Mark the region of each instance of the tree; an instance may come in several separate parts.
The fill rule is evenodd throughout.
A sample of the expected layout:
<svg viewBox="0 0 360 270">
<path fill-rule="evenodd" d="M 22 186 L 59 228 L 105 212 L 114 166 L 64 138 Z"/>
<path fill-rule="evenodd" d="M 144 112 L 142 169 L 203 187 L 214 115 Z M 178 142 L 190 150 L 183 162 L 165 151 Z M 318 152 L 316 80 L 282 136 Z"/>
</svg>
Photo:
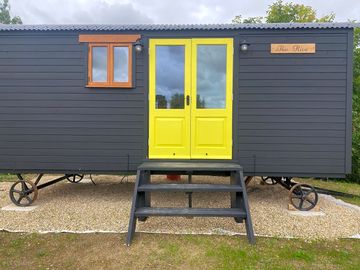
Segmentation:
<svg viewBox="0 0 360 270">
<path fill-rule="evenodd" d="M 317 17 L 316 11 L 310 6 L 306 6 L 302 4 L 296 4 L 291 2 L 285 3 L 281 0 L 277 0 L 277 1 L 270 5 L 266 13 L 266 17 L 251 17 L 243 19 L 241 15 L 236 16 L 232 21 L 234 23 L 260 23 L 264 22 L 269 23 L 278 23 L 301 22 L 299 23 L 308 22 L 332 22 L 335 18 L 335 14 L 331 13 L 322 17 Z"/>
<path fill-rule="evenodd" d="M 184 95 L 182 94 L 177 94 L 177 93 L 171 96 L 170 104 L 170 108 L 173 109 L 183 109 L 184 107 Z"/>
<path fill-rule="evenodd" d="M 0 23 L 7 24 L 22 24 L 22 21 L 20 17 L 18 16 L 11 18 L 9 0 L 4 0 L 2 1 L 0 0 Z"/>
<path fill-rule="evenodd" d="M 234 23 L 262 23 L 264 18 L 265 17 L 249 17 L 244 19 L 243 20 L 242 15 L 238 15 L 231 21 Z"/>
<path fill-rule="evenodd" d="M 334 21 L 335 17 L 334 13 L 329 14 L 319 18 L 317 18 L 316 10 L 315 10 L 310 6 L 306 6 L 302 4 L 295 4 L 291 2 L 285 4 L 282 0 L 278 0 L 271 5 L 269 7 L 266 18 L 266 22 L 270 23 L 283 22 L 301 22 L 299 23 L 308 22 L 330 22 Z"/>
<path fill-rule="evenodd" d="M 353 68 L 353 84 L 354 92 L 358 94 L 360 94 L 360 28 L 356 28 L 354 31 L 354 49 Z"/>
<path fill-rule="evenodd" d="M 167 101 L 165 96 L 163 95 L 156 95 L 156 108 L 159 109 L 166 109 L 167 107 Z"/>
<path fill-rule="evenodd" d="M 197 108 L 206 108 L 205 99 L 206 98 L 201 99 L 201 97 L 198 93 L 197 98 Z"/>
<path fill-rule="evenodd" d="M 352 155 L 352 174 L 348 177 L 350 181 L 356 182 L 360 184 L 360 28 L 356 28 L 354 31 L 354 47 L 353 70 L 353 90 L 354 94 L 353 97 L 353 110 L 352 114 L 353 118 L 353 124 Z"/>
</svg>

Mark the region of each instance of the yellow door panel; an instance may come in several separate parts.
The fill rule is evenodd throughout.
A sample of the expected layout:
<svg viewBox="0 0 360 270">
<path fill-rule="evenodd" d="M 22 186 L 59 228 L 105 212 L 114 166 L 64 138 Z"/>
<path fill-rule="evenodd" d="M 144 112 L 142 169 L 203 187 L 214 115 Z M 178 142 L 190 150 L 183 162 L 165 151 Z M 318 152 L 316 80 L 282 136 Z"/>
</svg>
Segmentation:
<svg viewBox="0 0 360 270">
<path fill-rule="evenodd" d="M 218 38 L 216 39 L 192 39 L 192 84 L 191 125 L 191 158 L 202 159 L 232 159 L 232 95 L 233 73 L 233 39 L 229 38 Z"/>
<path fill-rule="evenodd" d="M 191 41 L 180 39 L 151 39 L 149 45 L 150 68 L 149 77 L 149 157 L 154 159 L 159 158 L 186 159 L 190 159 L 190 107 L 186 105 L 186 96 L 190 95 L 190 69 L 187 67 L 190 66 Z"/>
<path fill-rule="evenodd" d="M 195 126 L 196 130 L 195 131 L 196 136 L 195 137 L 195 146 L 201 148 L 206 149 L 210 147 L 216 147 L 223 148 L 226 143 L 226 118 L 204 118 L 203 117 L 195 119 L 196 123 Z"/>
<path fill-rule="evenodd" d="M 149 45 L 149 158 L 182 159 L 232 159 L 232 94 L 233 72 L 233 38 L 200 38 L 198 39 L 151 39 Z"/>
<path fill-rule="evenodd" d="M 186 133 L 185 118 L 161 118 L 159 117 L 155 119 L 155 130 L 157 131 L 155 134 L 155 147 L 182 147 L 185 143 L 186 137 Z M 172 136 L 168 136 L 169 133 Z"/>
</svg>

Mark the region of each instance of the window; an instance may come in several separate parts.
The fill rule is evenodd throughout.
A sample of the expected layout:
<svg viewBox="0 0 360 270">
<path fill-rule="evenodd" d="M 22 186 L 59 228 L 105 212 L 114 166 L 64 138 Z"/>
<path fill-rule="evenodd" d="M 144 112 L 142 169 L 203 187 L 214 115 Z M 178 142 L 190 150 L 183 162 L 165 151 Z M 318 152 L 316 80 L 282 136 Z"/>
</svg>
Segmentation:
<svg viewBox="0 0 360 270">
<path fill-rule="evenodd" d="M 87 87 L 106 87 L 127 88 L 131 88 L 133 83 L 132 72 L 132 47 L 134 42 L 140 39 L 140 35 L 80 35 L 79 40 L 81 42 L 88 42 L 88 82 Z"/>
<path fill-rule="evenodd" d="M 116 44 L 89 44 L 88 73 L 88 86 L 101 87 L 132 87 L 132 63 L 131 59 L 132 51 L 132 45 Z"/>
</svg>

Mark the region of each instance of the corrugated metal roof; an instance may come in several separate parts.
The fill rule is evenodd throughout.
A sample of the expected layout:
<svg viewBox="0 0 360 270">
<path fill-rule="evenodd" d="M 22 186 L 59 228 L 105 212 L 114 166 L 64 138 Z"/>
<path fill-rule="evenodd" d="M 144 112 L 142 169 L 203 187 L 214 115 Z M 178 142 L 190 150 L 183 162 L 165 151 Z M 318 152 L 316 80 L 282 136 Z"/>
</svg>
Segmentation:
<svg viewBox="0 0 360 270">
<path fill-rule="evenodd" d="M 130 31 L 128 30 L 137 31 L 179 30 L 220 30 L 255 29 L 332 29 L 349 28 L 360 27 L 360 24 L 350 23 L 268 23 L 264 24 L 177 24 L 126 24 L 98 25 L 87 24 L 89 25 L 80 24 L 68 25 L 67 24 L 61 25 L 10 25 L 0 24 L 0 31 Z"/>
</svg>

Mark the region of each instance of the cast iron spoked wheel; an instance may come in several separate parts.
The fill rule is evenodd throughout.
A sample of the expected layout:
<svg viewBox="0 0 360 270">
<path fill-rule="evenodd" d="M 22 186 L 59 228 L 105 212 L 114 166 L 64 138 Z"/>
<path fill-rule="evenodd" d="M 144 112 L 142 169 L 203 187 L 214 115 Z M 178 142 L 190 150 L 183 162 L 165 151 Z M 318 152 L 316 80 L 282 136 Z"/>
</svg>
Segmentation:
<svg viewBox="0 0 360 270">
<path fill-rule="evenodd" d="M 300 183 L 295 185 L 290 189 L 289 194 L 290 203 L 297 209 L 301 211 L 308 211 L 314 208 L 316 205 L 318 201 L 318 194 L 316 190 L 315 190 L 313 186 L 305 184 L 300 184 Z"/>
<path fill-rule="evenodd" d="M 276 177 L 264 176 L 261 177 L 261 178 L 263 182 L 269 185 L 274 185 L 278 183 L 276 182 L 278 182 Z"/>
<path fill-rule="evenodd" d="M 19 180 L 12 185 L 10 189 L 9 194 L 11 200 L 15 205 L 23 207 L 31 205 L 37 198 L 38 194 L 38 190 L 34 183 L 28 180 Z"/>
<path fill-rule="evenodd" d="M 82 174 L 70 174 L 72 175 L 67 175 L 67 180 L 72 183 L 78 183 L 83 179 L 84 175 Z"/>
</svg>

